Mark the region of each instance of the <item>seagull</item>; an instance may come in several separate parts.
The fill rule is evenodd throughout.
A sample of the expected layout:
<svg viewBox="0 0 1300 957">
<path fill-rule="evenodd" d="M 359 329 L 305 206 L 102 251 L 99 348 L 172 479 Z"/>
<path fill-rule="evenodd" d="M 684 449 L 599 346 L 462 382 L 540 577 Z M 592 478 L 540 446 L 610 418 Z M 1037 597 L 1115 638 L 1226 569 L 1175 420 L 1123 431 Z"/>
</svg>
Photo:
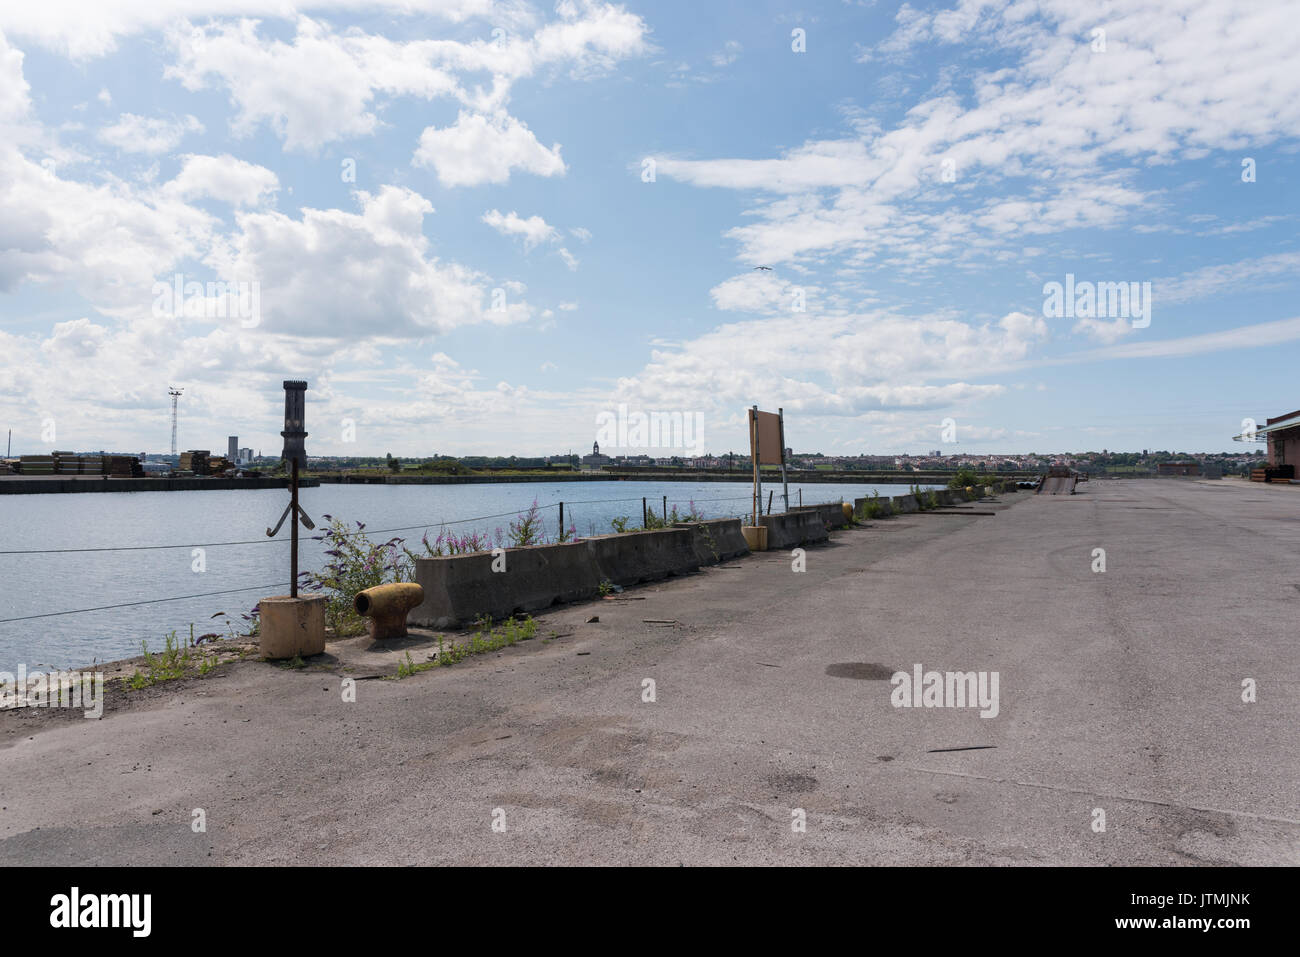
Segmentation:
<svg viewBox="0 0 1300 957">
<path fill-rule="evenodd" d="M 773 267 L 767 266 L 760 266 L 762 265 L 754 267 L 755 270 L 760 270 L 771 271 Z"/>
</svg>

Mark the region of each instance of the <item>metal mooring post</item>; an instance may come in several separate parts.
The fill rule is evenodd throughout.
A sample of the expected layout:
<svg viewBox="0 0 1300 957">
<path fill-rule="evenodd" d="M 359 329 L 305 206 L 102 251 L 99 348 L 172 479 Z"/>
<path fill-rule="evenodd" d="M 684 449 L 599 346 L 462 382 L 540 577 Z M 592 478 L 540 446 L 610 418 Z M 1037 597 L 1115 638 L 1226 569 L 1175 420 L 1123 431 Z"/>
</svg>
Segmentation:
<svg viewBox="0 0 1300 957">
<path fill-rule="evenodd" d="M 307 388 L 306 381 L 286 380 L 283 384 L 285 391 L 285 429 L 280 433 L 285 440 L 281 458 L 288 459 L 290 472 L 290 502 L 274 528 L 267 528 L 267 537 L 275 537 L 287 517 L 291 520 L 291 569 L 290 598 L 298 598 L 298 579 L 299 521 L 310 530 L 316 526 L 299 505 L 299 476 L 300 462 L 305 460 L 305 439 L 308 434 L 304 429 L 305 409 L 304 394 Z"/>
<path fill-rule="evenodd" d="M 291 523 L 291 572 L 290 597 L 294 598 L 298 597 L 298 574 L 299 526 L 297 519 L 299 508 L 298 500 L 299 488 L 299 464 L 296 457 L 292 460 L 291 471 L 291 498 L 290 509 L 294 519 Z"/>
</svg>

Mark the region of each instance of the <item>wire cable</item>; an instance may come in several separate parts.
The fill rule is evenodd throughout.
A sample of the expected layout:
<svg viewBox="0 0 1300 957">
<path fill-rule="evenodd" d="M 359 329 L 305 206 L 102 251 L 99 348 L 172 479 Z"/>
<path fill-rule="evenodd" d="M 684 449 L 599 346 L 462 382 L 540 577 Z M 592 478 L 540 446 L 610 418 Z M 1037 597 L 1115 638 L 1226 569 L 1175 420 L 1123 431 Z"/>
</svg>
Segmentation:
<svg viewBox="0 0 1300 957">
<path fill-rule="evenodd" d="M 281 583 L 264 586 L 251 586 L 244 588 L 226 590 L 200 594 L 158 599 L 129 602 L 83 609 L 72 610 L 11 618 L 0 619 L 0 624 L 33 620 L 45 618 L 138 606 L 143 605 L 210 597 L 251 591 L 264 590 L 281 587 Z"/>
</svg>

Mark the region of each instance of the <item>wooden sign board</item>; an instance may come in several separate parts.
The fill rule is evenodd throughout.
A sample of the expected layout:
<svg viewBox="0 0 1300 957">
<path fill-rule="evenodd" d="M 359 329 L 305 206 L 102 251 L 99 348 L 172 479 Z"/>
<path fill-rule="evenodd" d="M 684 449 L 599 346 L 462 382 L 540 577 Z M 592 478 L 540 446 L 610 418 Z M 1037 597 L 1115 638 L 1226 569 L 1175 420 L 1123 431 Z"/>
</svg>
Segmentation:
<svg viewBox="0 0 1300 957">
<path fill-rule="evenodd" d="M 781 419 L 778 414 L 751 410 L 749 412 L 751 428 L 751 444 L 755 435 L 752 422 L 757 414 L 757 446 L 759 464 L 781 465 L 783 460 Z"/>
</svg>

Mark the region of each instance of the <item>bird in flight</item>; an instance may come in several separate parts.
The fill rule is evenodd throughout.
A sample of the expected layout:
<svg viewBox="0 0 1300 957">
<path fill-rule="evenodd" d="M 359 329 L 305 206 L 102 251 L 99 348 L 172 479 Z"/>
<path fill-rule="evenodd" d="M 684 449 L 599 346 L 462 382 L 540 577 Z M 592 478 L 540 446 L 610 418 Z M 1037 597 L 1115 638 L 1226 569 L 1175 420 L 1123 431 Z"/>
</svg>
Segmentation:
<svg viewBox="0 0 1300 957">
<path fill-rule="evenodd" d="M 755 270 L 760 270 L 771 271 L 772 267 L 768 266 L 764 266 L 760 265 L 755 267 L 754 266 Z"/>
</svg>

